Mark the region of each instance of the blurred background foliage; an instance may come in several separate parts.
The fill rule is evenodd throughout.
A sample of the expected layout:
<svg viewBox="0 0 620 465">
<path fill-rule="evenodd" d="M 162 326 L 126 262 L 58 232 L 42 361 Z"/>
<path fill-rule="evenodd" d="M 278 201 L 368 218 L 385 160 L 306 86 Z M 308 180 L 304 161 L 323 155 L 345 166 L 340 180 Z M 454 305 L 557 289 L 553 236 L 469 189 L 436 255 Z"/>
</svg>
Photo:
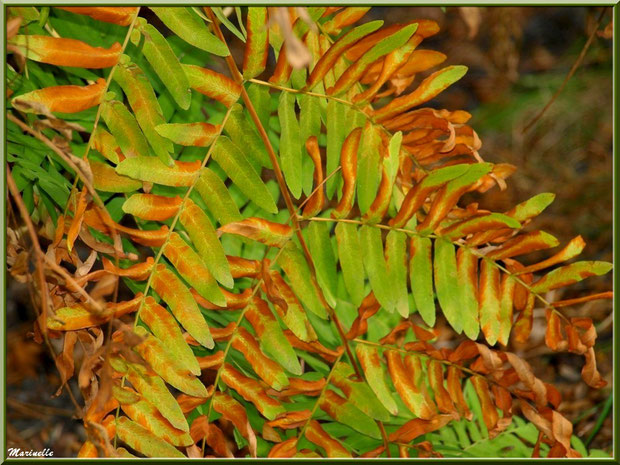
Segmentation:
<svg viewBox="0 0 620 465">
<path fill-rule="evenodd" d="M 381 18 L 388 24 L 408 19 L 426 18 L 438 21 L 442 32 L 424 42 L 424 47 L 440 51 L 449 56 L 445 64 L 464 64 L 470 70 L 460 82 L 431 102 L 435 108 L 463 109 L 473 113 L 471 123 L 482 140 L 481 155 L 488 161 L 514 164 L 519 170 L 509 179 L 505 190 L 493 189 L 475 199 L 481 207 L 500 211 L 542 192 L 555 192 L 556 200 L 532 226 L 551 232 L 563 243 L 580 234 L 588 243 L 583 259 L 612 261 L 612 163 L 613 125 L 611 8 L 606 11 L 602 24 L 581 65 L 554 103 L 536 124 L 524 133 L 523 129 L 545 105 L 560 86 L 582 50 L 601 13 L 600 7 L 375 7 L 367 14 L 363 22 Z M 58 398 L 49 397 L 60 383 L 57 371 L 45 348 L 34 343 L 28 336 L 35 315 L 27 285 L 8 277 L 7 330 L 7 432 L 10 444 L 27 449 L 39 450 L 52 445 L 56 456 L 74 456 L 85 438 L 82 429 L 73 418 L 72 406 L 65 392 Z M 564 400 L 561 410 L 573 423 L 576 436 L 589 447 L 611 452 L 613 435 L 612 422 L 612 314 L 610 301 L 595 301 L 578 309 L 579 316 L 590 317 L 598 324 L 597 359 L 600 371 L 609 384 L 606 388 L 597 391 L 580 382 L 581 358 L 567 354 L 553 354 L 544 345 L 544 309 L 535 309 L 534 331 L 526 346 L 509 346 L 533 366 L 536 376 L 555 385 L 561 390 Z M 34 145 L 31 152 L 47 159 L 35 161 L 37 172 L 15 164 L 13 175 L 19 183 L 21 173 L 35 176 L 45 202 L 62 202 L 70 187 L 69 181 L 57 175 L 56 160 Z M 67 38 L 81 32 L 86 17 L 54 10 L 48 21 Z M 90 44 L 106 46 L 123 39 L 123 29 L 93 20 L 97 28 L 88 39 Z M 30 78 L 43 82 L 60 77 L 48 75 L 44 66 L 29 64 Z M 185 57 L 184 62 L 206 63 L 207 58 L 194 48 L 187 49 L 196 55 Z M 611 288 L 612 275 L 596 281 L 600 289 L 588 289 L 593 293 Z M 579 296 L 583 288 L 574 286 L 557 300 Z M 9 137 L 20 137 L 20 132 L 8 126 Z M 60 79 L 71 83 L 73 69 Z M 89 128 L 88 120 L 74 122 Z M 179 41 L 177 51 L 182 53 L 183 42 Z M 149 21 L 158 25 L 156 18 L 149 16 Z"/>
</svg>

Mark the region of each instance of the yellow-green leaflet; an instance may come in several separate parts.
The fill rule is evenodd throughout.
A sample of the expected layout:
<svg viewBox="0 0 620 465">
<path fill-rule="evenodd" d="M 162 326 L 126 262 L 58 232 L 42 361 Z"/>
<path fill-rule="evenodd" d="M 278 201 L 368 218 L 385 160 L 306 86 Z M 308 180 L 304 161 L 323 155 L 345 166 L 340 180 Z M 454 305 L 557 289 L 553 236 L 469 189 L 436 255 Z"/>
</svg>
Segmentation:
<svg viewBox="0 0 620 465">
<path fill-rule="evenodd" d="M 300 111 L 299 119 L 300 135 L 303 144 L 309 137 L 314 136 L 319 137 L 321 130 L 321 100 L 311 96 L 300 94 L 297 98 Z M 312 166 L 310 155 L 307 153 L 307 149 L 302 148 L 303 160 L 302 183 L 303 191 L 307 196 L 311 194 L 313 190 L 313 171 L 310 167 Z"/>
<path fill-rule="evenodd" d="M 97 190 L 106 192 L 125 193 L 137 191 L 142 187 L 142 183 L 129 177 L 118 175 L 113 167 L 105 163 L 89 160 L 89 164 L 93 175 L 93 185 Z"/>
<path fill-rule="evenodd" d="M 262 415 L 269 420 L 273 420 L 279 415 L 285 412 L 284 406 L 277 400 L 267 395 L 263 386 L 257 380 L 245 376 L 229 364 L 225 363 L 221 370 L 221 379 L 225 384 L 236 391 L 246 400 L 253 403 Z"/>
<path fill-rule="evenodd" d="M 191 88 L 205 95 L 218 101 L 227 107 L 231 106 L 239 99 L 241 92 L 241 86 L 234 81 L 224 75 L 203 67 L 192 65 L 187 65 L 183 64 L 183 69 L 188 78 Z"/>
<path fill-rule="evenodd" d="M 390 230 L 386 238 L 386 243 L 385 250 L 388 278 L 391 283 L 395 306 L 400 315 L 406 318 L 409 316 L 409 309 L 407 283 L 406 246 L 406 234 L 400 231 Z"/>
<path fill-rule="evenodd" d="M 389 278 L 386 263 L 383 252 L 383 246 L 380 229 L 372 226 L 364 225 L 360 229 L 360 236 L 361 250 L 365 269 L 368 276 L 371 287 L 379 303 L 389 312 L 393 312 L 396 308 L 392 284 Z"/>
<path fill-rule="evenodd" d="M 200 256 L 215 279 L 228 288 L 232 288 L 234 283 L 226 256 L 215 230 L 208 217 L 191 199 L 187 199 L 180 216 L 180 220 L 190 237 Z"/>
<path fill-rule="evenodd" d="M 228 119 L 225 124 L 224 131 L 232 140 L 237 141 L 238 146 L 243 149 L 245 157 L 253 159 L 263 167 L 272 169 L 272 165 L 264 144 L 261 139 L 256 128 L 241 105 L 235 103 L 231 108 Z M 250 86 L 250 90 L 257 88 Z"/>
<path fill-rule="evenodd" d="M 158 437 L 177 447 L 189 446 L 193 444 L 193 440 L 188 433 L 174 428 L 159 412 L 156 408 L 127 388 L 120 388 L 113 385 L 113 393 L 121 405 L 122 411 L 133 420 L 150 431 Z M 123 395 L 124 393 L 133 394 L 138 400 L 129 403 L 123 402 Z"/>
<path fill-rule="evenodd" d="M 140 458 L 137 456 L 132 454 L 126 449 L 122 447 L 118 447 L 116 448 L 116 452 L 120 458 Z"/>
<path fill-rule="evenodd" d="M 171 167 L 164 164 L 158 158 L 141 156 L 142 157 L 127 158 L 117 165 L 116 170 L 118 174 L 127 176 L 144 181 L 169 186 L 184 187 L 188 187 L 192 185 L 198 175 L 197 169 L 200 165 L 188 164 L 184 162 L 177 162 Z"/>
<path fill-rule="evenodd" d="M 168 165 L 172 165 L 172 159 L 170 155 L 174 148 L 172 143 L 160 136 L 155 130 L 156 125 L 165 123 L 162 110 L 157 99 L 154 91 L 147 77 L 141 69 L 136 65 L 132 63 L 124 63 L 118 65 L 112 78 L 121 86 L 136 117 L 137 121 L 152 149 L 162 162 Z M 128 60 L 127 56 L 122 57 Z"/>
<path fill-rule="evenodd" d="M 363 131 L 358 154 L 357 177 L 357 196 L 360 213 L 363 214 L 367 212 L 376 197 L 381 178 L 380 161 L 381 157 L 379 148 L 381 143 L 381 139 L 379 133 L 380 129 L 374 125 L 367 125 Z"/>
<path fill-rule="evenodd" d="M 271 194 L 252 165 L 248 161 L 242 151 L 226 136 L 221 136 L 216 142 L 212 151 L 212 157 L 223 169 L 242 192 L 256 204 L 270 213 L 277 213 L 278 209 Z"/>
<path fill-rule="evenodd" d="M 465 66 L 458 65 L 456 66 L 449 66 L 433 73 L 421 82 L 413 92 L 394 99 L 388 104 L 374 112 L 375 118 L 378 122 L 383 122 L 433 98 L 464 76 L 468 68 Z"/>
<path fill-rule="evenodd" d="M 432 244 L 429 238 L 412 235 L 410 241 L 410 262 L 409 264 L 411 289 L 417 309 L 425 323 L 430 327 L 434 327 L 436 315 L 432 278 L 433 274 L 432 258 L 432 254 L 431 250 Z"/>
<path fill-rule="evenodd" d="M 505 214 L 522 223 L 527 220 L 537 216 L 549 206 L 555 200 L 555 194 L 551 193 L 541 193 L 517 205 Z"/>
<path fill-rule="evenodd" d="M 347 49 L 350 46 L 362 38 L 375 31 L 383 25 L 383 21 L 373 21 L 356 27 L 352 29 L 337 40 L 325 53 L 316 64 L 308 79 L 307 87 L 310 91 L 323 80 L 327 73 L 331 70 L 338 59 Z"/>
<path fill-rule="evenodd" d="M 403 136 L 401 131 L 397 131 L 390 139 L 388 147 L 388 157 L 383 160 L 383 164 L 390 178 L 391 183 L 393 184 L 396 178 L 398 172 L 400 161 L 400 154 Z"/>
<path fill-rule="evenodd" d="M 167 349 L 188 370 L 195 375 L 200 375 L 201 372 L 200 367 L 192 350 L 185 340 L 176 320 L 165 308 L 155 302 L 156 301 L 150 296 L 145 299 L 142 309 L 140 311 L 140 318 Z"/>
<path fill-rule="evenodd" d="M 531 289 L 532 292 L 541 293 L 554 289 L 566 286 L 580 281 L 588 277 L 603 275 L 610 271 L 613 267 L 612 263 L 601 261 L 580 261 L 553 270 L 536 282 L 534 284 Z"/>
<path fill-rule="evenodd" d="M 289 385 L 289 380 L 281 365 L 265 355 L 261 349 L 257 340 L 250 332 L 243 327 L 239 327 L 233 339 L 231 344 L 233 348 L 242 353 L 247 362 L 251 365 L 253 369 L 260 378 L 275 390 L 280 391 Z"/>
<path fill-rule="evenodd" d="M 440 223 L 447 215 L 450 210 L 454 207 L 462 195 L 469 190 L 472 185 L 490 171 L 492 167 L 490 163 L 474 163 L 469 166 L 464 174 L 450 181 L 442 187 L 434 199 L 430 210 L 423 222 L 419 224 L 417 228 L 420 233 L 427 234 L 432 233 Z"/>
<path fill-rule="evenodd" d="M 221 225 L 241 220 L 242 217 L 237 206 L 232 198 L 228 189 L 220 177 L 210 169 L 205 167 L 202 170 L 198 180 L 196 183 L 195 188 L 198 192 L 210 211 Z"/>
<path fill-rule="evenodd" d="M 138 28 L 144 37 L 144 43 L 142 49 L 144 55 L 151 66 L 163 83 L 179 106 L 186 111 L 189 108 L 191 100 L 191 93 L 188 79 L 183 70 L 179 61 L 166 40 L 156 28 L 144 22 Z M 132 42 L 137 45 L 139 42 L 139 36 L 132 35 Z"/>
<path fill-rule="evenodd" d="M 228 47 L 214 35 L 210 32 L 208 28 L 200 18 L 185 7 L 177 6 L 173 7 L 149 7 L 170 30 L 187 42 L 196 47 L 219 56 L 228 56 L 229 52 Z"/>
<path fill-rule="evenodd" d="M 510 275 L 503 275 L 500 288 L 500 326 L 498 338 L 498 342 L 505 346 L 507 345 L 512 326 L 513 316 L 513 307 L 515 287 L 517 283 L 514 277 Z"/>
<path fill-rule="evenodd" d="M 244 57 L 243 68 L 243 75 L 244 79 L 248 80 L 255 77 L 263 72 L 265 68 L 269 49 L 269 31 L 267 13 L 267 8 L 263 7 L 248 7 L 247 18 L 247 38 Z"/>
<path fill-rule="evenodd" d="M 166 349 L 163 344 L 159 339 L 151 335 L 144 327 L 138 326 L 135 329 L 135 333 L 143 339 L 135 348 L 136 352 L 146 361 L 151 368 L 169 384 L 182 392 L 195 397 L 208 397 L 207 390 L 200 380 L 194 376 L 185 368 L 181 365 L 176 357 Z"/>
<path fill-rule="evenodd" d="M 243 42 L 247 41 L 246 40 L 245 35 L 233 24 L 223 12 L 222 7 L 211 7 L 211 9 L 221 23 L 225 25 L 227 29 Z M 239 24 L 242 24 L 241 20 Z"/>
<path fill-rule="evenodd" d="M 356 309 L 365 297 L 364 283 L 365 279 L 364 266 L 362 258 L 360 241 L 357 228 L 354 224 L 340 222 L 335 226 L 335 231 L 338 247 L 338 255 L 346 289 L 352 299 L 352 303 Z"/>
<path fill-rule="evenodd" d="M 398 414 L 398 408 L 389 388 L 385 380 L 385 375 L 382 362 L 377 348 L 360 343 L 356 346 L 356 354 L 364 372 L 365 377 L 370 387 L 386 409 L 393 415 Z"/>
<path fill-rule="evenodd" d="M 164 254 L 171 262 L 184 279 L 202 296 L 206 299 L 219 306 L 225 306 L 226 301 L 214 278 L 201 258 L 176 232 L 172 232 L 164 250 Z"/>
<path fill-rule="evenodd" d="M 375 395 L 369 386 L 365 381 L 358 381 L 350 379 L 354 372 L 350 365 L 342 362 L 338 362 L 332 373 L 331 383 L 342 391 L 350 402 L 369 417 L 382 421 L 389 421 L 390 417 L 389 413 Z"/>
<path fill-rule="evenodd" d="M 127 444 L 133 449 L 149 457 L 176 457 L 183 458 L 186 456 L 173 446 L 153 434 L 144 427 L 125 417 L 120 417 L 116 419 L 116 433 L 119 439 Z"/>
<path fill-rule="evenodd" d="M 478 296 L 478 257 L 466 248 L 460 247 L 456 254 L 457 266 L 457 281 L 459 286 L 462 317 L 461 316 L 463 330 L 469 339 L 476 340 L 479 333 Z"/>
<path fill-rule="evenodd" d="M 329 99 L 327 104 L 326 119 L 326 125 L 329 129 L 326 135 L 327 142 L 326 149 L 326 175 L 331 174 L 334 170 L 338 168 L 340 162 L 342 145 L 346 137 L 345 128 L 346 106 L 343 104 L 332 99 Z M 330 178 L 326 182 L 326 194 L 328 199 L 331 199 L 335 191 L 342 176 L 340 173 Z"/>
<path fill-rule="evenodd" d="M 105 102 L 101 105 L 101 115 L 104 121 L 119 145 L 124 155 L 128 158 L 142 156 L 148 156 L 150 153 L 148 144 L 138 125 L 137 121 L 122 102 L 113 100 Z"/>
<path fill-rule="evenodd" d="M 259 298 L 254 298 L 247 308 L 245 316 L 251 324 L 260 340 L 260 345 L 263 350 L 283 367 L 290 372 L 296 375 L 302 375 L 302 369 L 292 346 L 285 336 L 279 324 L 268 305 L 265 301 Z"/>
<path fill-rule="evenodd" d="M 140 393 L 143 398 L 156 407 L 159 412 L 176 428 L 183 431 L 189 431 L 189 427 L 180 406 L 172 395 L 168 390 L 163 381 L 159 376 L 148 374 L 145 366 L 132 363 L 127 363 L 116 357 L 110 357 L 110 363 L 112 368 L 116 371 L 126 374 L 129 381 L 134 388 Z"/>
<path fill-rule="evenodd" d="M 119 153 L 121 150 L 113 136 L 101 126 L 98 126 L 92 135 L 93 143 L 93 148 L 108 160 L 115 164 L 119 164 Z"/>
<path fill-rule="evenodd" d="M 219 134 L 219 127 L 205 122 L 197 122 L 193 123 L 178 123 L 160 124 L 155 129 L 158 135 L 163 137 L 177 144 L 185 146 L 189 146 L 206 147 L 210 146 Z"/>
<path fill-rule="evenodd" d="M 275 307 L 285 312 L 281 317 L 286 327 L 292 331 L 299 339 L 306 342 L 317 340 L 317 335 L 312 325 L 308 319 L 307 314 L 301 303 L 292 290 L 277 271 L 270 271 L 269 276 L 272 282 L 272 286 L 277 290 L 277 296 L 273 301 L 270 293 L 269 296 Z M 269 285 L 268 289 L 271 294 Z"/>
<path fill-rule="evenodd" d="M 114 384 L 112 387 L 112 394 L 115 399 L 121 404 L 132 404 L 140 401 L 141 398 L 139 394 L 134 391 L 134 390 L 127 387 L 122 387 L 119 385 Z"/>
<path fill-rule="evenodd" d="M 309 247 L 314 264 L 318 283 L 323 291 L 325 298 L 332 307 L 336 306 L 337 284 L 337 280 L 336 258 L 332 246 L 330 236 L 330 228 L 327 222 L 309 222 L 307 239 Z"/>
<path fill-rule="evenodd" d="M 332 390 L 328 389 L 325 392 L 319 404 L 320 408 L 331 417 L 339 422 L 344 424 L 363 434 L 371 437 L 375 439 L 380 439 L 381 435 L 380 431 L 376 423 L 369 417 L 361 411 L 350 402 Z"/>
<path fill-rule="evenodd" d="M 280 121 L 281 130 L 279 150 L 283 174 L 292 195 L 297 199 L 301 195 L 302 189 L 302 143 L 299 124 L 296 116 L 295 105 L 295 96 L 287 92 L 282 92 L 280 96 L 278 108 L 278 117 Z"/>
<path fill-rule="evenodd" d="M 501 311 L 500 302 L 500 272 L 496 265 L 489 260 L 482 259 L 480 263 L 479 290 L 479 319 L 481 328 L 489 345 L 494 345 L 498 340 L 500 329 L 500 315 Z"/>
<path fill-rule="evenodd" d="M 278 262 L 288 277 L 291 283 L 291 287 L 297 296 L 307 308 L 322 319 L 327 319 L 327 313 L 321 302 L 318 294 L 317 285 L 313 279 L 308 265 L 302 253 L 294 243 L 289 242 L 282 249 Z"/>
<path fill-rule="evenodd" d="M 154 290 L 168 305 L 175 317 L 194 339 L 196 339 L 200 344 L 209 349 L 214 347 L 214 342 L 209 328 L 196 302 L 188 289 L 175 274 L 166 268 L 165 266 L 159 265 L 153 275 L 152 284 Z"/>
<path fill-rule="evenodd" d="M 461 312 L 460 292 L 457 280 L 457 275 L 455 247 L 451 242 L 439 238 L 434 241 L 435 248 L 434 255 L 434 278 L 438 301 L 444 314 L 448 322 L 459 335 L 463 328 L 463 324 Z"/>
</svg>

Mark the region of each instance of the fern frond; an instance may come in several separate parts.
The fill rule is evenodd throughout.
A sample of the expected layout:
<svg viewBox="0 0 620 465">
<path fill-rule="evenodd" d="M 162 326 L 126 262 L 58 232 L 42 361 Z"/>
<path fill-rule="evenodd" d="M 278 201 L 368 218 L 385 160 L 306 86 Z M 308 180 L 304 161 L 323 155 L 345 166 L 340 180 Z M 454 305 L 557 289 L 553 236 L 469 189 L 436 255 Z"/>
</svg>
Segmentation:
<svg viewBox="0 0 620 465">
<path fill-rule="evenodd" d="M 32 62 L 97 69 L 114 67 L 107 78 L 18 90 L 12 101 L 14 110 L 57 118 L 51 113 L 94 112 L 88 144 L 69 137 L 66 150 L 79 147 L 89 171 L 74 182 L 85 185 L 68 197 L 53 237 L 56 261 L 78 268 L 71 280 L 53 283 L 54 312 L 41 321 L 50 337 L 65 337 L 68 352 L 74 337 L 105 338 L 105 348 L 88 354 L 83 363 L 92 380 L 83 389 L 87 407 L 84 420 L 88 435 L 79 457 L 143 455 L 149 457 L 259 456 L 276 457 L 483 456 L 544 454 L 573 457 L 581 454 L 571 442 L 572 426 L 559 412 L 560 395 L 554 387 L 538 379 L 525 361 L 505 349 L 511 339 L 528 340 L 537 301 L 547 310 L 546 344 L 551 348 L 585 355 L 583 378 L 593 388 L 605 385 L 594 358 L 595 330 L 591 319 L 564 317 L 561 307 L 597 298 L 610 298 L 610 292 L 558 303 L 547 301 L 547 292 L 609 272 L 611 263 L 586 261 L 564 264 L 578 255 L 585 245 L 579 236 L 548 260 L 527 264 L 528 253 L 557 247 L 560 241 L 544 231 L 525 230 L 554 198 L 543 193 L 502 213 L 462 204 L 465 194 L 504 186 L 515 167 L 485 162 L 478 152 L 482 144 L 464 111 L 420 107 L 465 75 L 464 66 L 449 66 L 432 73 L 406 94 L 416 75 L 443 63 L 446 55 L 417 47 L 439 30 L 435 21 L 421 20 L 385 27 L 380 20 L 354 26 L 369 8 L 314 7 L 306 10 L 249 7 L 236 26 L 221 8 L 151 7 L 152 11 L 173 34 L 166 38 L 133 8 L 67 7 L 66 12 L 126 29 L 125 46 L 95 47 L 69 38 L 19 34 L 9 40 L 13 52 Z M 245 44 L 242 70 L 238 69 L 220 28 L 220 22 Z M 101 303 L 108 282 L 121 282 L 133 297 L 120 303 Z M 101 268 L 88 271 L 74 249 L 80 241 L 101 258 Z M 441 318 L 461 339 L 452 349 L 437 341 L 435 327 Z M 11 125 L 11 139 L 42 153 L 41 141 L 26 137 Z M 220 72 L 200 57 L 225 57 L 230 76 Z M 296 47 L 310 58 L 304 68 L 288 58 Z M 273 75 L 265 77 L 270 49 L 278 59 Z M 12 155 L 18 175 L 26 161 Z M 109 338 L 99 327 L 110 323 Z"/>
</svg>

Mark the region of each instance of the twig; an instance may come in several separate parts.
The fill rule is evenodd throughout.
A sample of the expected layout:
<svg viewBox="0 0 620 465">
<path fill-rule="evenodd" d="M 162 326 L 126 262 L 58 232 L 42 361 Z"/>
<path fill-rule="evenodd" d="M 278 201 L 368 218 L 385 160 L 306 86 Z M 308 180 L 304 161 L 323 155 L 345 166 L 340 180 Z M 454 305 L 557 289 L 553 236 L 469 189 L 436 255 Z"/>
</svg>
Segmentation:
<svg viewBox="0 0 620 465">
<path fill-rule="evenodd" d="M 47 335 L 47 311 L 48 305 L 47 284 L 44 271 L 44 263 L 49 264 L 50 261 L 42 251 L 34 225 L 13 178 L 9 167 L 7 167 L 7 184 L 12 197 L 20 212 L 29 233 L 34 251 L 36 263 L 37 276 L 39 283 L 41 298 L 41 321 L 39 326 L 47 346 L 55 361 L 57 355 L 51 344 Z M 66 390 L 71 400 L 75 407 L 77 415 L 80 415 L 81 409 L 68 385 Z M 78 288 L 85 292 L 79 285 Z"/>
<path fill-rule="evenodd" d="M 538 121 L 555 101 L 573 75 L 581 64 L 599 28 L 603 18 L 607 10 L 606 6 L 601 12 L 594 28 L 575 62 L 559 88 L 554 94 L 545 106 L 523 129 L 521 134 L 524 134 Z"/>
<path fill-rule="evenodd" d="M 41 310 L 42 322 L 40 326 L 41 332 L 47 340 L 47 315 L 48 305 L 47 284 L 44 272 L 44 262 L 43 255 L 36 231 L 29 214 L 13 178 L 9 167 L 7 165 L 7 184 L 10 192 L 18 208 L 26 226 L 35 252 L 36 268 L 37 278 L 39 282 L 39 291 L 41 295 Z"/>
<path fill-rule="evenodd" d="M 105 309 L 86 292 L 65 269 L 56 264 L 54 261 L 48 258 L 41 248 L 37 235 L 36 230 L 31 220 L 30 216 L 13 179 L 9 168 L 7 166 L 7 183 L 12 196 L 16 203 L 27 228 L 33 244 L 41 288 L 42 300 L 42 305 L 45 316 L 43 326 L 47 323 L 47 295 L 44 291 L 46 288 L 46 284 L 43 264 L 45 264 L 51 269 L 67 281 L 89 304 L 96 312 L 102 313 Z M 41 329 L 44 333 L 47 327 L 42 327 Z"/>
</svg>

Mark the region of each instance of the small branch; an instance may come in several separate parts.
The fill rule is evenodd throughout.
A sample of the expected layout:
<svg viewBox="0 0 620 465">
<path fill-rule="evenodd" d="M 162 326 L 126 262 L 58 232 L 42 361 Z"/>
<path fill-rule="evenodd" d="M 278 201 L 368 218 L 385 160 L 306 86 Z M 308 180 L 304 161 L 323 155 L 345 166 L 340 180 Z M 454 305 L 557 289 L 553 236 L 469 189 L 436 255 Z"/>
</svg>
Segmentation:
<svg viewBox="0 0 620 465">
<path fill-rule="evenodd" d="M 573 75 L 581 64 L 600 26 L 608 7 L 605 7 L 601 12 L 594 28 L 583 47 L 577 59 L 571 68 L 569 72 L 560 86 L 545 106 L 522 130 L 522 134 L 524 134 L 538 121 L 555 101 Z"/>
<path fill-rule="evenodd" d="M 48 305 L 47 284 L 44 272 L 44 255 L 39 242 L 37 233 L 30 216 L 12 176 L 11 170 L 7 165 L 7 184 L 10 192 L 15 202 L 29 234 L 34 252 L 36 263 L 37 278 L 39 282 L 39 291 L 41 295 L 41 312 L 42 320 L 40 328 L 46 340 L 47 338 L 47 315 Z"/>
<path fill-rule="evenodd" d="M 7 184 L 12 197 L 19 210 L 28 231 L 31 240 L 36 262 L 37 277 L 39 284 L 41 299 L 41 320 L 39 326 L 44 338 L 47 347 L 55 360 L 57 356 L 49 340 L 47 332 L 47 310 L 49 305 L 47 291 L 47 282 L 45 278 L 44 265 L 46 262 L 49 266 L 50 261 L 42 250 L 38 238 L 34 225 L 13 178 L 9 166 L 6 167 Z M 68 385 L 66 391 L 67 391 L 79 417 L 81 409 L 74 396 Z M 80 288 L 84 293 L 84 290 Z"/>
</svg>

